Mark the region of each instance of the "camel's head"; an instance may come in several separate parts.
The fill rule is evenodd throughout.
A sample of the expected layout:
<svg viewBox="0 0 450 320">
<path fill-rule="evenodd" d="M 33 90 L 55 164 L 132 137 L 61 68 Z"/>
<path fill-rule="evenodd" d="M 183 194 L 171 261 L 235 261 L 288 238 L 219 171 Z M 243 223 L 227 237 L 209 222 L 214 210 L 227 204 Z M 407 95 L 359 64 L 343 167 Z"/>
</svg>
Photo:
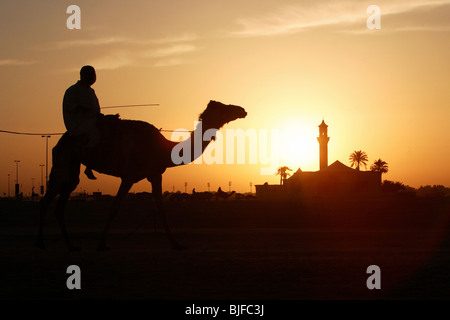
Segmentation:
<svg viewBox="0 0 450 320">
<path fill-rule="evenodd" d="M 245 118 L 247 114 L 246 110 L 240 106 L 230 105 L 226 105 L 216 101 L 210 101 L 207 107 L 199 117 L 199 120 L 203 122 L 208 124 L 212 128 L 216 128 L 218 129 L 227 123 L 235 120 L 241 118 Z"/>
</svg>

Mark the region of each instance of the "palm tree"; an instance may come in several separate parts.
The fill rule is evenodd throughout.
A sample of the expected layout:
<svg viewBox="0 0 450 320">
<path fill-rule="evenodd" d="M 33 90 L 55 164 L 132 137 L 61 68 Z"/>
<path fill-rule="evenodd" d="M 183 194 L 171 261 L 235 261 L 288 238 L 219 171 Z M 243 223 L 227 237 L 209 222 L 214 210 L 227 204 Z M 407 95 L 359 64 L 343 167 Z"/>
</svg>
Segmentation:
<svg viewBox="0 0 450 320">
<path fill-rule="evenodd" d="M 280 175 L 280 185 L 283 185 L 288 175 L 289 177 L 290 175 L 291 174 L 286 171 L 291 171 L 293 170 L 289 168 L 286 166 L 282 166 L 284 167 L 279 167 L 277 172 L 276 175 Z"/>
<path fill-rule="evenodd" d="M 375 161 L 374 162 L 371 166 L 369 170 L 377 172 L 386 173 L 388 172 L 388 166 L 387 162 L 384 161 L 380 159 L 379 159 Z"/>
<path fill-rule="evenodd" d="M 367 168 L 366 163 L 367 165 L 368 158 L 367 154 L 364 152 L 360 150 L 359 151 L 355 151 L 351 154 L 350 155 L 349 160 L 351 164 L 351 167 L 356 166 L 356 170 L 360 171 L 360 167 L 361 163 L 365 168 Z"/>
</svg>

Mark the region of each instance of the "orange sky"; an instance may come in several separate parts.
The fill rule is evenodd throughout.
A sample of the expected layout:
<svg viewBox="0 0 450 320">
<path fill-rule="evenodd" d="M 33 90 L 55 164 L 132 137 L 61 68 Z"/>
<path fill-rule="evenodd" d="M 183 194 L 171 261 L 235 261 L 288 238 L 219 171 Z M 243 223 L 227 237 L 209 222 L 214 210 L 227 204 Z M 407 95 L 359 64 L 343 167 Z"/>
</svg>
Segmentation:
<svg viewBox="0 0 450 320">
<path fill-rule="evenodd" d="M 243 106 L 248 112 L 247 118 L 238 120 L 221 129 L 266 130 L 278 130 L 291 136 L 280 145 L 284 151 L 280 165 L 288 165 L 294 170 L 314 171 L 319 169 L 318 127 L 323 117 L 329 126 L 329 165 L 337 159 L 348 165 L 348 155 L 356 149 L 368 153 L 369 164 L 380 158 L 388 162 L 390 170 L 383 178 L 402 182 L 415 187 L 428 184 L 450 185 L 450 140 L 446 122 L 450 117 L 450 19 L 450 1 L 417 0 L 403 1 L 315 1 L 245 0 L 237 2 L 218 0 L 174 1 L 76 1 L 81 10 L 81 30 L 68 30 L 66 8 L 73 2 L 55 1 L 3 1 L 0 13 L 0 33 L 2 41 L 0 56 L 0 87 L 1 107 L 0 130 L 47 133 L 64 131 L 61 106 L 64 91 L 78 80 L 79 67 L 89 63 L 97 69 L 97 82 L 93 85 L 102 106 L 148 103 L 160 103 L 159 108 L 115 109 L 123 118 L 144 120 L 164 129 L 190 128 L 210 99 Z M 184 183 L 188 182 L 188 190 L 207 190 L 207 182 L 214 191 L 220 186 L 226 191 L 230 180 L 234 191 L 250 192 L 250 184 L 279 183 L 279 176 L 260 174 L 261 164 L 204 164 L 184 166 L 167 170 L 163 178 L 163 189 L 184 191 Z M 32 177 L 36 186 L 40 184 L 41 174 L 39 165 L 45 163 L 45 140 L 39 136 L 19 136 L 0 133 L 0 194 L 7 193 L 7 180 L 10 173 L 11 194 L 16 175 L 14 160 L 19 159 L 19 181 L 25 194 L 31 193 Z M 115 193 L 119 179 L 98 174 L 98 181 L 90 181 L 83 177 L 77 191 Z M 367 6 L 377 4 L 381 10 L 381 30 L 370 30 L 366 28 Z M 150 191 L 149 182 L 140 182 L 131 191 Z M 56 144 L 58 136 L 49 139 L 49 151 Z"/>
</svg>

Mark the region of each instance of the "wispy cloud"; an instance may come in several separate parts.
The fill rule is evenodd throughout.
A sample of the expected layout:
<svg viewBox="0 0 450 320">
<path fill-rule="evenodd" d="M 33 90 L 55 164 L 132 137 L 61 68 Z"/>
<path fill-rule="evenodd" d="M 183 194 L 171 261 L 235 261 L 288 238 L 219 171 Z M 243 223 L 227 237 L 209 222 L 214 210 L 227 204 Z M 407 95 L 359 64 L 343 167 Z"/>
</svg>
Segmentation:
<svg viewBox="0 0 450 320">
<path fill-rule="evenodd" d="M 170 46 L 157 48 L 146 51 L 146 52 L 142 54 L 147 57 L 153 57 L 158 58 L 163 57 L 172 56 L 189 53 L 198 50 L 197 46 L 196 46 L 192 44 L 176 44 Z"/>
<path fill-rule="evenodd" d="M 46 50 L 59 50 L 68 49 L 76 47 L 97 46 L 101 46 L 120 43 L 125 43 L 128 39 L 121 37 L 106 37 L 102 38 L 87 39 L 71 40 L 65 40 L 57 41 L 45 44 L 39 47 L 39 49 Z"/>
<path fill-rule="evenodd" d="M 35 63 L 35 61 L 26 61 L 14 59 L 0 59 L 0 66 L 19 66 L 30 65 Z"/>
<path fill-rule="evenodd" d="M 187 33 L 177 36 L 170 36 L 162 38 L 152 40 L 152 43 L 159 44 L 173 43 L 188 42 L 194 41 L 199 39 L 199 36 L 195 34 L 191 33 Z"/>
<path fill-rule="evenodd" d="M 112 53 L 111 53 L 101 57 L 93 59 L 94 60 L 89 61 L 89 64 L 94 66 L 98 70 L 109 70 L 116 69 L 128 66 L 133 64 L 135 60 L 132 54 L 128 52 L 124 51 L 117 51 Z"/>
<path fill-rule="evenodd" d="M 229 36 L 236 37 L 270 36 L 297 33 L 313 29 L 333 27 L 335 31 L 340 31 L 347 30 L 355 34 L 355 29 L 363 29 L 366 25 L 365 23 L 368 16 L 366 10 L 369 5 L 374 3 L 366 3 L 362 1 L 320 1 L 311 6 L 301 5 L 282 7 L 269 14 L 257 17 L 250 17 L 238 19 L 236 23 L 240 26 L 240 30 L 228 33 Z M 409 1 L 403 0 L 388 1 L 382 0 L 377 0 L 378 4 L 382 12 L 382 18 L 410 14 L 420 14 L 429 15 L 433 10 L 438 12 L 443 8 L 450 8 L 450 0 L 413 0 Z M 445 30 L 449 24 L 448 17 L 446 20 L 440 17 L 440 21 L 447 25 L 436 26 L 437 21 L 432 21 L 433 25 L 421 25 L 422 30 Z M 409 28 L 418 28 L 411 19 L 403 19 L 406 25 L 397 24 L 396 28 L 389 31 L 405 30 Z"/>
<path fill-rule="evenodd" d="M 129 66 L 146 66 L 161 67 L 172 66 L 190 63 L 185 57 L 190 53 L 191 53 L 200 49 L 196 45 L 189 43 L 180 43 L 176 44 L 170 44 L 163 46 L 151 46 L 151 48 L 145 47 L 146 48 L 115 50 L 109 51 L 102 56 L 88 60 L 87 63 L 94 66 L 99 70 L 111 70 Z"/>
<path fill-rule="evenodd" d="M 44 50 L 61 50 L 79 47 L 104 46 L 117 44 L 130 45 L 142 46 L 149 45 L 157 45 L 175 43 L 193 42 L 199 38 L 196 34 L 186 33 L 176 36 L 169 36 L 161 38 L 151 39 L 141 39 L 118 36 L 100 37 L 88 39 L 67 40 L 63 40 L 51 42 L 43 45 L 38 48 Z"/>
<path fill-rule="evenodd" d="M 45 50 L 61 50 L 84 47 L 96 47 L 95 51 L 97 57 L 86 61 L 99 70 L 110 70 L 130 66 L 152 66 L 156 67 L 171 66 L 189 63 L 183 57 L 200 49 L 194 42 L 200 38 L 194 33 L 182 33 L 182 34 L 157 38 L 148 39 L 128 38 L 120 36 L 110 37 L 103 37 L 87 39 L 55 41 L 39 48 Z M 71 72 L 76 69 L 70 69 Z M 104 52 L 103 56 L 100 52 Z"/>
<path fill-rule="evenodd" d="M 158 61 L 153 64 L 154 67 L 167 67 L 185 64 L 189 63 L 187 61 L 181 58 L 169 58 L 167 59 L 163 59 Z"/>
</svg>

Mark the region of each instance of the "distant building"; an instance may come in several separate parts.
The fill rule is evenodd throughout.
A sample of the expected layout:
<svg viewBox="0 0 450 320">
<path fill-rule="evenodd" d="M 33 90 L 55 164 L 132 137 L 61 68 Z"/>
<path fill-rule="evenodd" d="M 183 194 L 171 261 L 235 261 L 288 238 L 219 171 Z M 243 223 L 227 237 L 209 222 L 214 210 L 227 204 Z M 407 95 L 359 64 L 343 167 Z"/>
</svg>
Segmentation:
<svg viewBox="0 0 450 320">
<path fill-rule="evenodd" d="M 343 164 L 339 161 L 335 161 L 333 164 L 315 172 L 302 172 L 300 169 L 289 178 L 286 182 L 286 187 L 291 190 L 306 195 L 323 195 L 336 194 L 359 193 L 376 193 L 380 191 L 381 183 L 381 173 L 370 171 L 360 171 L 351 168 Z"/>
<path fill-rule="evenodd" d="M 320 171 L 306 172 L 299 169 L 289 178 L 285 181 L 284 185 L 271 185 L 267 184 L 261 185 L 256 185 L 256 195 L 258 199 L 276 199 L 283 200 L 298 196 L 321 196 L 334 195 L 357 194 L 374 194 L 380 192 L 381 184 L 381 172 L 365 171 L 356 170 L 345 165 L 337 160 L 328 167 L 328 146 L 329 138 L 327 134 L 327 126 L 323 120 L 319 127 L 319 136 L 317 139 L 320 146 L 320 152 L 319 157 Z"/>
<path fill-rule="evenodd" d="M 328 143 L 330 138 L 328 137 L 327 132 L 328 125 L 325 124 L 324 120 L 324 118 L 322 122 L 319 126 L 319 136 L 317 139 L 320 145 L 319 149 L 320 167 L 320 171 L 328 166 Z"/>
</svg>

